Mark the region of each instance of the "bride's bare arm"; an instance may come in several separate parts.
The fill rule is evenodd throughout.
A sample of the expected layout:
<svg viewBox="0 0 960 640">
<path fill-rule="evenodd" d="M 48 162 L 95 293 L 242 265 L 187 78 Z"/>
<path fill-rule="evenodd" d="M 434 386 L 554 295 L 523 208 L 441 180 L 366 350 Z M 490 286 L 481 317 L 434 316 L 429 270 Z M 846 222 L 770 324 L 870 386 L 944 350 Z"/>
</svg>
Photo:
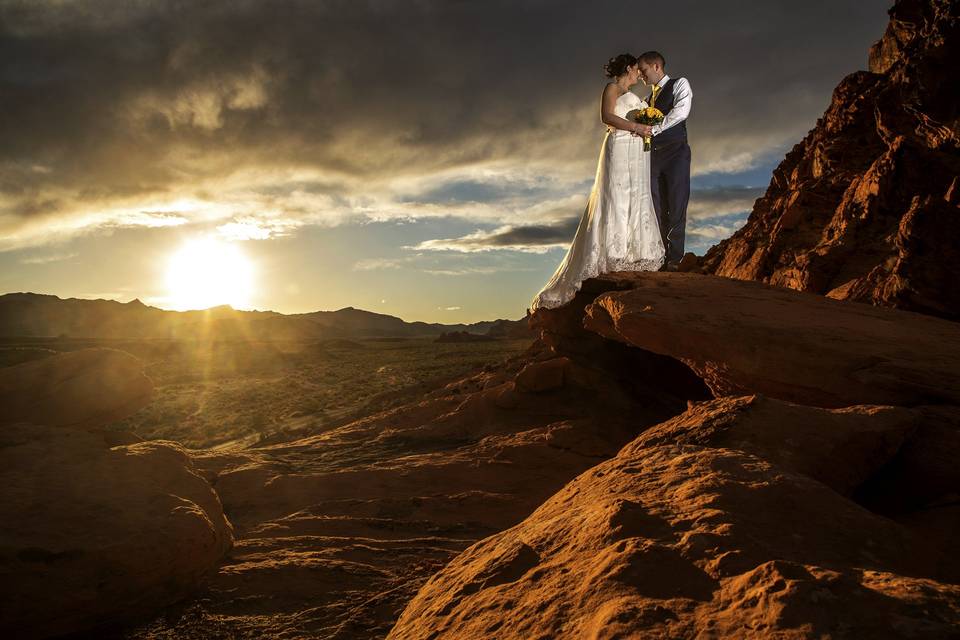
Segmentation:
<svg viewBox="0 0 960 640">
<path fill-rule="evenodd" d="M 632 122 L 616 115 L 615 110 L 616 102 L 619 97 L 616 86 L 612 83 L 606 85 L 603 92 L 601 102 L 601 121 L 605 124 L 623 130 L 634 133 L 638 132 L 639 123 Z"/>
</svg>

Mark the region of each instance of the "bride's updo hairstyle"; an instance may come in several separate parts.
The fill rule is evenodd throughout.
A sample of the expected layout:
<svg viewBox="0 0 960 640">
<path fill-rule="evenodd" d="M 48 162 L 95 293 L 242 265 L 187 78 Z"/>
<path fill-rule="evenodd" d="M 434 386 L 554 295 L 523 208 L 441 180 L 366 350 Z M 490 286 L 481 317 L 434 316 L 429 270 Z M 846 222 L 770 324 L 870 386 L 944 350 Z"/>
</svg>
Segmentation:
<svg viewBox="0 0 960 640">
<path fill-rule="evenodd" d="M 611 78 L 623 75 L 627 70 L 628 67 L 636 64 L 638 59 L 628 53 L 624 53 L 610 59 L 604 66 L 604 70 L 607 76 Z"/>
</svg>

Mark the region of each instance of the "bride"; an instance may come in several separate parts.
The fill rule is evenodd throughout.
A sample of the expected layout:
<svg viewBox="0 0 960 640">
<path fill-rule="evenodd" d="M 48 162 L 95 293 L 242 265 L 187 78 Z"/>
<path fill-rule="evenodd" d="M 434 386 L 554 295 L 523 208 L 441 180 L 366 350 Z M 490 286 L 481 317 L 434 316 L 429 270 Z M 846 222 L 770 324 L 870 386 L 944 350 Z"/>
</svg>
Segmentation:
<svg viewBox="0 0 960 640">
<path fill-rule="evenodd" d="M 656 271 L 663 265 L 665 252 L 650 190 L 649 151 L 643 152 L 643 138 L 638 135 L 640 125 L 628 118 L 630 113 L 648 105 L 629 89 L 641 78 L 637 59 L 629 54 L 620 54 L 605 65 L 606 75 L 613 79 L 604 88 L 601 101 L 601 119 L 608 129 L 603 140 L 594 184 L 571 245 L 566 255 L 548 282 L 532 301 L 531 310 L 561 306 L 573 298 L 584 280 L 613 271 Z"/>
</svg>

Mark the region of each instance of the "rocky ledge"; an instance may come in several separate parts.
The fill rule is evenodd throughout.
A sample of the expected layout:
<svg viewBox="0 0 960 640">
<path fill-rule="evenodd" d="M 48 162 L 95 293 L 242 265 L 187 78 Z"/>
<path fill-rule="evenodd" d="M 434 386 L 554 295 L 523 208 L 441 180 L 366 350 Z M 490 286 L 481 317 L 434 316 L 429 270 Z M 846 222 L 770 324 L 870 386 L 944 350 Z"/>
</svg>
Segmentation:
<svg viewBox="0 0 960 640">
<path fill-rule="evenodd" d="M 781 399 L 826 407 L 838 407 L 861 403 L 891 403 L 902 405 L 933 403 L 960 404 L 960 378 L 955 377 L 960 356 L 960 325 L 919 314 L 843 302 L 752 282 L 681 273 L 667 279 L 654 274 L 636 274 L 628 278 L 630 290 L 601 294 L 585 310 L 584 327 L 601 335 L 680 360 L 692 368 L 717 395 L 758 392 Z"/>
</svg>

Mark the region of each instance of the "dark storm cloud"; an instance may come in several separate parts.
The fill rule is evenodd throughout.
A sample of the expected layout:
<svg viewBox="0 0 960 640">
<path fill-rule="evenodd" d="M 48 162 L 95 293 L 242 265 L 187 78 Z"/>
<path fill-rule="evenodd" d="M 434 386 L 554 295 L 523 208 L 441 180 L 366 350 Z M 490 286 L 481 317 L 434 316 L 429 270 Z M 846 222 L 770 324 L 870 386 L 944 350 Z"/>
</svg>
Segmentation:
<svg viewBox="0 0 960 640">
<path fill-rule="evenodd" d="M 578 221 L 574 219 L 564 224 L 545 226 L 536 226 L 512 228 L 499 233 L 489 238 L 487 243 L 496 246 L 526 244 L 545 244 L 564 243 L 569 241 L 576 229 Z"/>
<path fill-rule="evenodd" d="M 415 2 L 361 1 L 90 1 L 0 0 L 0 235 L 29 219 L 62 216 L 78 207 L 149 194 L 178 194 L 243 169 L 284 171 L 307 167 L 328 176 L 324 196 L 345 199 L 368 184 L 390 177 L 422 174 L 482 162 L 504 161 L 588 172 L 595 161 L 598 126 L 593 112 L 602 85 L 601 64 L 614 53 L 655 48 L 667 54 L 668 70 L 688 76 L 695 92 L 690 124 L 695 164 L 702 171 L 735 171 L 749 168 L 757 155 L 810 127 L 823 110 L 839 77 L 865 65 L 867 45 L 881 35 L 890 2 L 856 0 L 707 3 L 685 0 L 659 5 L 653 15 L 634 2 L 420 0 Z M 434 187 L 433 198 L 495 198 L 496 188 Z"/>
</svg>

